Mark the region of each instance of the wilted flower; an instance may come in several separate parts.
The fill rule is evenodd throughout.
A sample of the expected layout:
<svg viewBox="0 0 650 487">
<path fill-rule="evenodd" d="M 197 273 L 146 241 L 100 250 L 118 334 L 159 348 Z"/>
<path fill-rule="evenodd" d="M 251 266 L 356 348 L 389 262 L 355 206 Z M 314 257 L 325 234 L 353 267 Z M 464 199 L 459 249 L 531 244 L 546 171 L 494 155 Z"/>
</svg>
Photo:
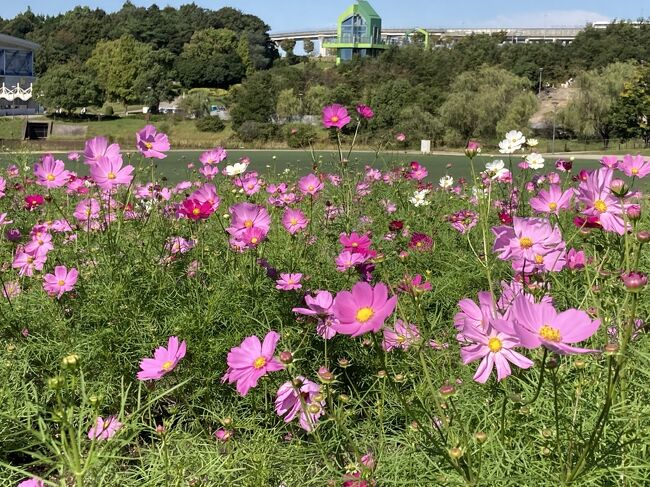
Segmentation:
<svg viewBox="0 0 650 487">
<path fill-rule="evenodd" d="M 100 415 L 96 420 L 95 426 L 90 429 L 88 433 L 88 438 L 92 440 L 101 441 L 107 440 L 113 437 L 122 426 L 115 416 L 111 416 L 104 420 Z"/>
</svg>

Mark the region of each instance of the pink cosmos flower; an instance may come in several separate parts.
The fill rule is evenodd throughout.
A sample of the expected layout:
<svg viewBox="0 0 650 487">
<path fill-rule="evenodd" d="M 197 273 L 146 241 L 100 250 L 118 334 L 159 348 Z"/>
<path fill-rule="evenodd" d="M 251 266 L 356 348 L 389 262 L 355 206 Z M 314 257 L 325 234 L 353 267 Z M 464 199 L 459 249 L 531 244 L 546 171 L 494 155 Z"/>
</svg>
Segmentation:
<svg viewBox="0 0 650 487">
<path fill-rule="evenodd" d="M 179 346 L 179 339 L 175 336 L 171 336 L 168 341 L 167 348 L 160 346 L 154 352 L 154 358 L 143 358 L 140 363 L 140 370 L 137 375 L 138 380 L 144 381 L 147 380 L 157 380 L 173 370 L 181 359 L 186 355 L 186 342 L 182 341 Z"/>
<path fill-rule="evenodd" d="M 165 249 L 168 250 L 171 255 L 180 254 L 184 254 L 188 252 L 193 248 L 195 244 L 195 240 L 188 240 L 182 237 L 178 236 L 174 236 L 168 238 L 165 244 Z"/>
<path fill-rule="evenodd" d="M 302 211 L 295 209 L 287 208 L 284 212 L 282 218 L 282 223 L 287 232 L 288 232 L 292 235 L 304 229 L 308 226 L 309 221 L 306 217 Z"/>
<path fill-rule="evenodd" d="M 382 344 L 382 348 L 387 352 L 396 349 L 408 350 L 411 345 L 420 339 L 420 334 L 418 329 L 415 325 L 406 323 L 399 318 L 395 323 L 393 329 L 385 327 L 383 331 L 384 338 Z"/>
<path fill-rule="evenodd" d="M 85 222 L 92 219 L 96 219 L 99 217 L 100 207 L 100 203 L 94 198 L 81 200 L 77 205 L 73 214 L 74 217 L 81 222 Z"/>
<path fill-rule="evenodd" d="M 63 293 L 71 291 L 74 287 L 78 278 L 78 272 L 76 268 L 72 268 L 69 270 L 64 266 L 56 266 L 55 269 L 54 274 L 46 274 L 43 279 L 44 279 L 43 287 L 46 292 L 51 295 L 55 295 L 59 299 L 63 294 Z"/>
<path fill-rule="evenodd" d="M 421 275 L 418 274 L 412 277 L 405 276 L 403 280 L 399 283 L 398 288 L 399 292 L 407 293 L 416 296 L 428 291 L 431 291 L 432 287 L 430 282 L 426 281 Z"/>
<path fill-rule="evenodd" d="M 428 176 L 428 172 L 425 166 L 421 165 L 416 161 L 412 161 L 410 164 L 410 171 L 406 175 L 407 179 L 410 179 L 420 181 L 424 179 Z"/>
<path fill-rule="evenodd" d="M 228 154 L 226 150 L 221 147 L 217 147 L 217 148 L 204 152 L 200 155 L 199 160 L 202 164 L 206 165 L 217 164 L 221 162 L 227 158 Z"/>
<path fill-rule="evenodd" d="M 220 428 L 214 432 L 214 435 L 217 440 L 224 443 L 228 441 L 232 436 L 234 431 L 222 428 Z"/>
<path fill-rule="evenodd" d="M 552 213 L 559 216 L 559 211 L 569 209 L 572 198 L 574 194 L 574 189 L 569 189 L 563 192 L 559 185 L 554 184 L 549 187 L 549 190 L 541 190 L 536 197 L 530 199 L 530 204 L 532 208 L 541 213 Z"/>
<path fill-rule="evenodd" d="M 642 155 L 633 156 L 629 154 L 624 157 L 622 163 L 618 165 L 618 169 L 625 173 L 629 177 L 635 177 L 642 178 L 649 174 L 650 174 L 650 160 L 644 160 Z"/>
<path fill-rule="evenodd" d="M 111 416 L 104 420 L 100 415 L 96 420 L 96 424 L 88 431 L 88 438 L 92 440 L 103 441 L 112 438 L 122 426 L 115 416 Z"/>
<path fill-rule="evenodd" d="M 447 221 L 450 222 L 451 226 L 456 230 L 462 234 L 466 234 L 470 230 L 477 225 L 478 221 L 478 214 L 472 211 L 468 210 L 461 210 L 447 217 Z"/>
<path fill-rule="evenodd" d="M 334 316 L 340 321 L 332 326 L 337 332 L 354 337 L 370 332 L 376 333 L 383 325 L 385 321 L 394 311 L 398 298 L 394 296 L 388 299 L 388 288 L 384 283 L 377 284 L 374 288 L 366 282 L 356 282 L 351 291 L 340 291 L 335 297 L 333 306 Z"/>
<path fill-rule="evenodd" d="M 335 260 L 336 267 L 339 272 L 345 272 L 351 268 L 363 263 L 368 259 L 364 254 L 358 253 L 353 253 L 349 251 L 345 250 L 339 254 Z"/>
<path fill-rule="evenodd" d="M 187 199 L 182 202 L 180 210 L 181 214 L 194 221 L 202 219 L 207 219 L 214 211 L 211 204 L 207 201 L 202 203 L 194 199 Z"/>
<path fill-rule="evenodd" d="M 31 241 L 25 245 L 24 250 L 27 253 L 33 255 L 44 255 L 54 248 L 54 246 L 52 243 L 52 236 L 44 230 L 40 231 L 33 232 Z"/>
<path fill-rule="evenodd" d="M 84 151 L 83 153 L 86 164 L 91 166 L 97 163 L 102 157 L 106 157 L 110 159 L 115 159 L 119 157 L 120 149 L 119 145 L 114 143 L 109 145 L 108 139 L 104 137 L 96 137 L 87 141 L 86 140 Z"/>
<path fill-rule="evenodd" d="M 311 431 L 319 418 L 324 412 L 325 400 L 317 401 L 314 399 L 321 394 L 321 390 L 320 385 L 302 376 L 298 376 L 294 381 L 288 381 L 281 385 L 277 392 L 275 403 L 275 410 L 279 417 L 284 417 L 284 422 L 289 423 L 300 413 L 299 420 L 300 427 L 307 431 Z M 318 410 L 316 413 L 310 412 L 311 407 L 317 406 Z"/>
<path fill-rule="evenodd" d="M 420 251 L 426 251 L 431 249 L 433 245 L 433 241 L 431 237 L 427 235 L 422 233 L 414 232 L 412 235 L 408 245 L 409 248 Z"/>
<path fill-rule="evenodd" d="M 203 175 L 207 180 L 212 180 L 219 173 L 219 169 L 215 166 L 205 165 L 199 169 L 199 173 Z"/>
<path fill-rule="evenodd" d="M 350 123 L 351 119 L 346 108 L 338 104 L 333 104 L 323 108 L 322 115 L 323 126 L 326 128 L 336 127 L 337 129 L 341 129 Z"/>
<path fill-rule="evenodd" d="M 532 367 L 534 362 L 512 349 L 520 344 L 518 338 L 497 330 L 488 324 L 487 328 L 483 330 L 473 327 L 468 327 L 463 336 L 474 344 L 460 348 L 464 365 L 477 360 L 482 359 L 481 363 L 474 376 L 475 382 L 485 383 L 488 379 L 495 365 L 499 382 L 511 374 L 510 362 L 521 368 L 526 369 Z"/>
<path fill-rule="evenodd" d="M 139 151 L 147 158 L 151 158 L 162 159 L 168 156 L 160 151 L 166 151 L 170 149 L 170 145 L 166 134 L 157 132 L 157 129 L 152 125 L 148 125 L 136 133 L 136 144 Z"/>
<path fill-rule="evenodd" d="M 240 395 L 244 396 L 248 393 L 249 389 L 256 386 L 260 378 L 270 372 L 282 370 L 285 366 L 273 357 L 277 343 L 281 337 L 276 331 L 269 331 L 262 344 L 257 336 L 250 336 L 244 339 L 240 346 L 232 348 L 229 352 L 227 358 L 228 369 L 222 378 L 222 382 L 237 383 L 236 388 Z"/>
<path fill-rule="evenodd" d="M 72 161 L 76 161 L 80 159 L 80 154 L 77 152 L 71 152 L 67 154 L 67 156 L 68 160 Z"/>
<path fill-rule="evenodd" d="M 363 118 L 366 119 L 371 119 L 374 117 L 374 113 L 372 109 L 368 106 L 367 105 L 359 104 L 356 108 L 357 113 Z"/>
<path fill-rule="evenodd" d="M 515 299 L 513 306 L 513 316 L 514 320 L 510 327 L 501 330 L 507 332 L 513 331 L 520 340 L 522 346 L 529 349 L 533 349 L 543 346 L 550 350 L 559 354 L 582 353 L 597 352 L 593 350 L 575 347 L 568 345 L 589 339 L 600 327 L 600 320 L 592 321 L 584 311 L 573 309 L 558 313 L 552 305 L 545 303 L 532 303 L 527 299 L 521 296 Z"/>
<path fill-rule="evenodd" d="M 322 317 L 329 316 L 333 313 L 332 309 L 333 303 L 333 297 L 331 293 L 327 291 L 317 291 L 315 296 L 306 295 L 304 299 L 308 308 L 294 308 L 291 310 L 295 313 L 311 316 L 320 316 Z"/>
<path fill-rule="evenodd" d="M 202 204 L 203 203 L 208 203 L 214 212 L 220 204 L 220 199 L 216 192 L 216 188 L 213 184 L 209 183 L 205 183 L 198 189 L 191 194 L 190 198 L 195 200 Z"/>
<path fill-rule="evenodd" d="M 47 154 L 41 159 L 40 163 L 35 164 L 34 169 L 34 173 L 37 179 L 36 183 L 49 189 L 60 187 L 65 185 L 70 175 L 69 171 L 65 170 L 65 166 L 63 162 L 59 160 L 55 160 L 51 154 Z"/>
<path fill-rule="evenodd" d="M 618 157 L 614 155 L 610 156 L 605 156 L 600 159 L 600 162 L 602 166 L 612 169 L 616 169 L 618 167 L 619 163 Z"/>
<path fill-rule="evenodd" d="M 301 273 L 281 273 L 279 278 L 276 282 L 276 289 L 281 290 L 287 291 L 294 290 L 302 288 L 302 284 L 300 282 L 303 276 Z"/>
<path fill-rule="evenodd" d="M 41 271 L 48 257 L 44 254 L 37 254 L 33 255 L 20 250 L 15 256 L 12 264 L 12 268 L 19 269 L 19 276 L 23 276 L 32 277 L 35 270 Z"/>
<path fill-rule="evenodd" d="M 400 132 L 396 134 L 395 139 L 399 142 L 403 142 L 406 140 L 406 136 L 405 134 Z"/>
<path fill-rule="evenodd" d="M 565 245 L 558 227 L 553 227 L 548 220 L 540 218 L 527 218 L 513 217 L 513 227 L 507 226 L 494 227 L 492 230 L 496 237 L 493 250 L 497 253 L 500 259 L 512 261 L 513 269 L 522 272 L 530 272 L 539 268 L 548 271 L 559 271 L 565 266 Z"/>
<path fill-rule="evenodd" d="M 3 297 L 8 299 L 12 299 L 18 296 L 22 291 L 20 284 L 16 281 L 6 281 L 3 286 L 0 283 L 0 291 Z"/>
<path fill-rule="evenodd" d="M 245 228 L 242 232 L 241 232 L 231 237 L 230 242 L 233 247 L 241 251 L 256 247 L 266 239 L 267 232 L 258 227 Z M 232 228 L 225 229 L 230 232 Z"/>
<path fill-rule="evenodd" d="M 339 237 L 339 241 L 344 248 L 344 250 L 349 251 L 353 253 L 359 253 L 366 254 L 372 244 L 371 240 L 367 234 L 360 235 L 353 231 L 350 235 L 344 234 L 346 233 L 341 233 Z"/>
<path fill-rule="evenodd" d="M 249 228 L 256 228 L 261 230 L 264 235 L 269 231 L 271 220 L 270 216 L 265 208 L 251 203 L 243 202 L 232 206 L 229 210 L 232 217 L 230 227 L 227 229 L 230 234 L 236 237 L 240 235 Z"/>
<path fill-rule="evenodd" d="M 133 179 L 132 174 L 134 170 L 133 166 L 129 165 L 123 167 L 123 162 L 121 156 L 112 158 L 104 157 L 100 157 L 90 169 L 90 174 L 98 186 L 105 191 L 110 191 L 120 185 L 129 185 Z"/>
<path fill-rule="evenodd" d="M 314 196 L 324 188 L 324 184 L 313 174 L 309 174 L 301 178 L 298 182 L 298 186 L 301 192 L 306 195 L 307 194 Z"/>
<path fill-rule="evenodd" d="M 608 168 L 602 168 L 587 175 L 586 179 L 581 182 L 578 189 L 578 198 L 585 207 L 583 213 L 588 217 L 597 217 L 600 224 L 604 230 L 613 232 L 623 235 L 626 229 L 623 217 L 623 208 L 620 202 L 612 193 L 610 188 L 613 176 L 613 170 Z"/>
<path fill-rule="evenodd" d="M 576 270 L 581 269 L 585 267 L 585 255 L 584 251 L 578 251 L 572 247 L 567 253 L 567 267 L 571 270 Z"/>
<path fill-rule="evenodd" d="M 43 481 L 38 479 L 34 477 L 32 477 L 32 478 L 24 480 L 17 485 L 17 487 L 45 487 L 45 485 Z"/>
</svg>

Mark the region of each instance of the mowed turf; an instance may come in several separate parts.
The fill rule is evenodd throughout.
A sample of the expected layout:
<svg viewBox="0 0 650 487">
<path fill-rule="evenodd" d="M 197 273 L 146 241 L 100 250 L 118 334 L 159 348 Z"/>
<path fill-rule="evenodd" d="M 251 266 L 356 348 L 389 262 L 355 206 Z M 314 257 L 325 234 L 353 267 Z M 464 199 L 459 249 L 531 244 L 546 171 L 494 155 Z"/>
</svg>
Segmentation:
<svg viewBox="0 0 650 487">
<path fill-rule="evenodd" d="M 428 181 L 435 181 L 447 174 L 456 178 L 471 176 L 470 160 L 465 157 L 457 155 L 426 155 L 414 153 L 394 152 L 377 155 L 371 152 L 353 152 L 349 158 L 349 169 L 360 169 L 367 165 L 383 169 L 407 164 L 412 161 L 417 161 L 427 167 L 429 174 Z M 280 173 L 288 169 L 298 174 L 304 174 L 312 171 L 313 161 L 311 152 L 296 150 L 229 150 L 229 157 L 220 166 L 237 162 L 242 157 L 250 157 L 249 171 L 257 171 L 260 175 Z M 184 151 L 169 151 L 167 158 L 160 160 L 154 160 L 156 177 L 166 177 L 169 183 L 175 183 L 188 178 L 192 171 L 197 171 L 201 166 L 199 159 L 202 150 Z M 11 163 L 32 165 L 38 161 L 40 154 L 31 154 L 6 153 L 0 155 L 0 164 L 5 167 Z M 322 171 L 331 171 L 338 167 L 338 153 L 330 151 L 316 151 L 314 155 L 318 164 Z M 124 157 L 125 164 L 129 163 L 139 168 L 149 179 L 151 176 L 151 161 L 145 161 L 135 152 Z M 87 167 L 80 161 L 76 162 L 68 161 L 65 153 L 54 153 L 57 157 L 65 161 L 67 168 L 83 175 L 87 175 Z M 508 159 L 498 155 L 491 156 L 485 155 L 475 159 L 476 171 L 483 170 L 485 163 L 497 159 L 503 159 L 508 165 Z M 574 161 L 574 173 L 582 169 L 598 168 L 600 164 L 595 160 L 578 160 Z M 545 170 L 553 171 L 556 158 L 547 154 Z M 513 158 L 512 163 L 515 168 L 519 158 Z M 194 164 L 193 169 L 188 169 L 188 164 Z"/>
</svg>

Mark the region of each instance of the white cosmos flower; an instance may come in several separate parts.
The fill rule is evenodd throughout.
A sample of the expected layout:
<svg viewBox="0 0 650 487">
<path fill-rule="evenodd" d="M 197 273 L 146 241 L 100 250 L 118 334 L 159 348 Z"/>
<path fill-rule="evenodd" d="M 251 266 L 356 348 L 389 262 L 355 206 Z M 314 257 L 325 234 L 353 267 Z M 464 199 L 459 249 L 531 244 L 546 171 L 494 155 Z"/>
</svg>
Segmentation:
<svg viewBox="0 0 650 487">
<path fill-rule="evenodd" d="M 535 147 L 538 145 L 538 141 L 537 139 L 533 139 L 529 138 L 527 141 L 527 145 L 530 147 Z"/>
<path fill-rule="evenodd" d="M 233 176 L 237 176 L 243 174 L 246 170 L 248 166 L 248 164 L 240 163 L 234 163 L 236 164 L 226 166 L 224 170 L 224 173 L 228 176 L 232 177 Z"/>
<path fill-rule="evenodd" d="M 536 170 L 538 169 L 542 169 L 544 166 L 544 158 L 539 154 L 534 152 L 526 156 L 526 162 L 528 163 L 529 167 Z"/>
<path fill-rule="evenodd" d="M 519 131 L 514 130 L 509 132 L 505 134 L 505 139 L 499 143 L 500 153 L 507 154 L 511 154 L 522 148 L 526 141 L 526 139 L 523 134 Z"/>
<path fill-rule="evenodd" d="M 429 194 L 430 190 L 424 189 L 420 191 L 415 191 L 413 197 L 409 198 L 409 200 L 414 206 L 418 207 L 423 206 L 427 206 L 431 202 L 425 199 L 428 194 Z"/>
<path fill-rule="evenodd" d="M 440 178 L 439 182 L 439 186 L 444 189 L 448 189 L 449 188 L 453 185 L 454 181 L 453 177 L 452 177 L 448 175 L 443 176 L 445 177 Z"/>
<path fill-rule="evenodd" d="M 505 176 L 509 173 L 509 170 L 505 168 L 505 164 L 503 160 L 495 160 L 490 163 L 486 163 L 486 170 L 490 175 L 492 179 L 498 179 Z"/>
</svg>

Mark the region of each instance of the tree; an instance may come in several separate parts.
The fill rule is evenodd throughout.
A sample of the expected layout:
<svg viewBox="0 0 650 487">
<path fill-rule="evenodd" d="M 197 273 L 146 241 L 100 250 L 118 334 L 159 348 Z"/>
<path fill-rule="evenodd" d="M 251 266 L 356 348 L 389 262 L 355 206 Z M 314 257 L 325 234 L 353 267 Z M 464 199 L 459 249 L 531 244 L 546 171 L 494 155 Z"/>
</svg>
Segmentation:
<svg viewBox="0 0 650 487">
<path fill-rule="evenodd" d="M 215 87 L 226 88 L 241 81 L 246 73 L 246 67 L 238 52 L 239 44 L 239 40 L 236 33 L 229 29 L 218 29 L 208 28 L 194 33 L 189 43 L 184 46 L 183 51 L 176 64 L 179 77 L 183 85 L 187 87 Z"/>
<path fill-rule="evenodd" d="M 127 35 L 113 41 L 103 41 L 98 43 L 86 64 L 96 72 L 97 80 L 109 99 L 119 101 L 125 105 L 125 111 L 128 104 L 138 102 L 140 98 L 136 90 L 136 81 L 141 72 L 148 70 L 147 62 L 152 57 L 152 48 L 148 45 L 137 41 L 131 36 Z"/>
<path fill-rule="evenodd" d="M 530 84 L 528 80 L 516 76 L 505 70 L 494 67 L 483 67 L 476 71 L 469 71 L 461 74 L 451 86 L 449 96 L 440 109 L 441 116 L 447 127 L 452 128 L 464 141 L 474 136 L 492 140 L 497 137 L 497 125 L 505 119 L 512 125 L 509 129 L 519 129 L 527 127 L 529 118 L 537 107 L 536 97 L 530 90 Z"/>
<path fill-rule="evenodd" d="M 296 41 L 293 39 L 285 39 L 280 42 L 280 46 L 283 51 L 287 54 L 287 56 L 293 55 L 293 51 L 296 45 Z"/>
<path fill-rule="evenodd" d="M 64 65 L 54 66 L 44 75 L 37 80 L 34 87 L 34 92 L 39 103 L 51 110 L 62 109 L 69 113 L 73 112 L 77 108 L 93 105 L 101 105 L 103 94 L 94 76 L 83 66 L 74 61 Z"/>
<path fill-rule="evenodd" d="M 210 114 L 210 99 L 207 90 L 194 90 L 186 95 L 180 100 L 179 107 L 188 115 L 195 118 L 201 118 Z"/>
<path fill-rule="evenodd" d="M 243 83 L 233 94 L 233 99 L 234 105 L 231 111 L 231 116 L 233 124 L 236 128 L 248 121 L 262 123 L 266 123 L 270 122 L 275 114 L 277 97 L 277 91 L 274 85 L 272 76 L 267 72 L 257 72 Z"/>
<path fill-rule="evenodd" d="M 151 113 L 158 113 L 158 108 L 161 101 L 171 101 L 177 96 L 180 88 L 175 80 L 175 73 L 172 68 L 173 64 L 174 56 L 170 51 L 164 49 L 157 51 L 153 51 L 148 54 L 148 58 L 145 60 L 146 68 L 140 70 L 134 82 L 134 90 L 138 99 L 148 106 Z"/>
<path fill-rule="evenodd" d="M 276 111 L 277 115 L 281 118 L 288 119 L 301 115 L 302 108 L 301 100 L 297 97 L 292 89 L 287 89 L 280 91 L 277 98 Z"/>
<path fill-rule="evenodd" d="M 315 48 L 313 40 L 307 39 L 303 41 L 303 48 L 304 52 L 308 55 L 310 55 L 314 52 Z"/>
<path fill-rule="evenodd" d="M 646 67 L 637 73 L 633 80 L 626 83 L 621 94 L 615 102 L 612 108 L 611 116 L 614 133 L 625 140 L 637 137 L 642 138 L 646 147 L 650 144 L 650 68 Z"/>
<path fill-rule="evenodd" d="M 561 118 L 563 125 L 578 134 L 587 137 L 596 135 L 602 139 L 605 147 L 607 147 L 614 128 L 612 117 L 612 108 L 627 82 L 633 80 L 637 74 L 638 70 L 635 64 L 629 63 L 614 63 L 605 68 L 584 72 L 577 77 L 575 83 L 576 93 L 565 109 L 561 114 Z"/>
</svg>

